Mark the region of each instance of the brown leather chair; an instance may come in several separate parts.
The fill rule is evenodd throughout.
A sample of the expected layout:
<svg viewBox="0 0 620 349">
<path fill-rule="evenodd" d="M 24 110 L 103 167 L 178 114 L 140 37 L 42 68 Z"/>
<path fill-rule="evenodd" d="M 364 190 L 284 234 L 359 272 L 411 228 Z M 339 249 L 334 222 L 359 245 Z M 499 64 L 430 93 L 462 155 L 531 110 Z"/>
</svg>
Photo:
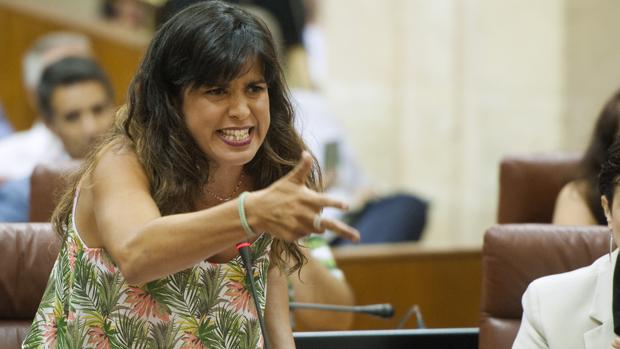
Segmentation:
<svg viewBox="0 0 620 349">
<path fill-rule="evenodd" d="M 537 278 L 547 275 L 565 272 L 589 265 L 595 260 L 609 251 L 609 237 L 608 228 L 601 226 L 562 226 L 546 224 L 514 224 L 493 226 L 485 234 L 482 253 L 482 275 L 479 349 L 496 349 L 511 348 L 521 322 L 522 311 L 521 298 L 530 282 Z"/>
<path fill-rule="evenodd" d="M 40 164 L 35 167 L 31 176 L 30 206 L 29 217 L 29 222 L 49 222 L 54 209 L 61 195 L 66 188 L 68 176 L 74 171 L 78 169 L 80 161 L 67 161 L 63 162 L 44 164 Z"/>
<path fill-rule="evenodd" d="M 51 269 L 58 253 L 60 240 L 52 230 L 50 224 L 44 223 L 0 223 L 0 349 L 7 349 L 19 348 L 33 319 L 47 283 Z"/>
<path fill-rule="evenodd" d="M 547 154 L 549 155 L 525 156 L 508 156 L 502 159 L 500 166 L 499 182 L 499 196 L 497 218 L 497 222 L 501 224 L 512 223 L 551 223 L 556 199 L 562 187 L 570 181 L 576 178 L 579 162 L 581 158 L 581 154 Z"/>
</svg>

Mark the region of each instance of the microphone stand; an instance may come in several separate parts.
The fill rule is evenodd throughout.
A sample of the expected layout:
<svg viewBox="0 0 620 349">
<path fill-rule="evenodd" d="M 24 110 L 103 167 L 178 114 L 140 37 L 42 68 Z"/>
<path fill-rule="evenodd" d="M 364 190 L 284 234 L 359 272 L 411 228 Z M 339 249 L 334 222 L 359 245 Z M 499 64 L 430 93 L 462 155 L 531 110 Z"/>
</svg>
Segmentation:
<svg viewBox="0 0 620 349">
<path fill-rule="evenodd" d="M 252 245 L 248 242 L 243 242 L 236 245 L 238 251 L 242 258 L 243 263 L 245 267 L 249 285 L 250 285 L 250 289 L 255 306 L 260 327 L 264 341 L 264 349 L 271 349 L 270 344 L 261 308 L 258 302 L 258 298 L 255 286 L 253 275 L 250 245 Z"/>
<path fill-rule="evenodd" d="M 382 304 L 367 305 L 361 306 L 348 306 L 324 304 L 290 302 L 288 306 L 292 309 L 306 309 L 328 311 L 346 312 L 361 313 L 386 318 L 391 318 L 394 314 L 394 310 L 391 304 L 386 303 Z"/>
</svg>

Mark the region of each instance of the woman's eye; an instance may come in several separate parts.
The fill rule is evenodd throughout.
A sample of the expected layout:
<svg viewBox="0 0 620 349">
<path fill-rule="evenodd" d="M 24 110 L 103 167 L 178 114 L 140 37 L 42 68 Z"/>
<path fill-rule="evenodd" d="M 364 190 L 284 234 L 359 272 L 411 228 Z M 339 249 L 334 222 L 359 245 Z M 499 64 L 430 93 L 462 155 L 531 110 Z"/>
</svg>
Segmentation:
<svg viewBox="0 0 620 349">
<path fill-rule="evenodd" d="M 211 88 L 206 90 L 206 94 L 216 96 L 222 95 L 226 92 L 224 88 Z"/>
<path fill-rule="evenodd" d="M 266 88 L 266 87 L 259 85 L 252 85 L 248 87 L 249 92 L 252 93 L 259 93 L 265 90 Z"/>
</svg>

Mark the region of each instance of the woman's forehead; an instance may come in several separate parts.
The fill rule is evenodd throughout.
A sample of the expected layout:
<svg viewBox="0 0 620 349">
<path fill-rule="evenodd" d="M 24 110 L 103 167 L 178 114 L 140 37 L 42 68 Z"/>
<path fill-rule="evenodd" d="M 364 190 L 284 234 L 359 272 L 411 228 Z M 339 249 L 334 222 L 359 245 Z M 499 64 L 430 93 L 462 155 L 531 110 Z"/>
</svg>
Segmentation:
<svg viewBox="0 0 620 349">
<path fill-rule="evenodd" d="M 257 58 L 253 58 L 253 59 L 246 61 L 246 62 L 242 68 L 239 73 L 235 78 L 236 79 L 243 76 L 248 75 L 246 74 L 258 75 L 262 77 L 264 74 L 264 66 L 261 60 Z"/>
<path fill-rule="evenodd" d="M 236 76 L 234 76 L 231 80 L 237 79 L 249 73 L 257 74 L 262 75 L 264 74 L 264 65 L 261 59 L 255 56 L 251 57 L 248 57 L 245 61 L 240 67 Z"/>
<path fill-rule="evenodd" d="M 255 75 L 258 77 L 264 78 L 264 66 L 263 61 L 256 57 L 251 57 L 253 58 L 248 58 L 245 62 L 236 69 L 236 74 L 233 76 L 220 76 L 215 79 L 215 81 L 205 81 L 205 85 L 218 84 L 225 84 L 229 83 L 234 80 L 238 79 L 245 76 L 249 74 Z"/>
</svg>

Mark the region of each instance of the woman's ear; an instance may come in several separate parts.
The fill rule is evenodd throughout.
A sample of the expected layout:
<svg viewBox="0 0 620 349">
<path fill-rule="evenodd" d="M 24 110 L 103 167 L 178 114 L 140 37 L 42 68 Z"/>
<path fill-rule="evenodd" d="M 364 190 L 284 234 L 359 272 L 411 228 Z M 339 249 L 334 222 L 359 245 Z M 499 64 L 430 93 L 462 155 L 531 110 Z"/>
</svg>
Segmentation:
<svg viewBox="0 0 620 349">
<path fill-rule="evenodd" d="M 603 194 L 601 197 L 601 204 L 604 211 L 605 216 L 607 221 L 608 226 L 612 225 L 611 224 L 611 210 L 609 206 L 609 203 L 607 199 Z"/>
</svg>

